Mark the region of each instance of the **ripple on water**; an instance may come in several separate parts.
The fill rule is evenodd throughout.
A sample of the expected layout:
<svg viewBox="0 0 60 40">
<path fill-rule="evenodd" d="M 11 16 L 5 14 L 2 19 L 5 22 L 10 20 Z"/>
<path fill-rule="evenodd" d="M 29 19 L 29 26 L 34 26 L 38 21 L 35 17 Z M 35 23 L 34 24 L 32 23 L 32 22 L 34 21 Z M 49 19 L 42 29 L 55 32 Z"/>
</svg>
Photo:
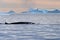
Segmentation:
<svg viewBox="0 0 60 40">
<path fill-rule="evenodd" d="M 0 25 L 0 39 L 3 40 L 20 40 L 18 39 L 23 40 L 39 40 L 52 39 L 60 38 L 60 32 L 59 34 L 60 30 L 60 25 Z"/>
</svg>

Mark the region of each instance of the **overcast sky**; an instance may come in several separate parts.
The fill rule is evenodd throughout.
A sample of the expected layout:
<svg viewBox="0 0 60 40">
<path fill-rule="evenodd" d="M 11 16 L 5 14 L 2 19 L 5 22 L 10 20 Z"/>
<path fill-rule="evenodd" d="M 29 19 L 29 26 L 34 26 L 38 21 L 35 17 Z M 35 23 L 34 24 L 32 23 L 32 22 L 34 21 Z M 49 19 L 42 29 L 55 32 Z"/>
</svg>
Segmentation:
<svg viewBox="0 0 60 40">
<path fill-rule="evenodd" d="M 32 7 L 35 8 L 40 8 L 47 9 L 56 8 L 60 8 L 60 0 L 0 0 L 0 11 L 6 11 L 13 10 L 17 12 L 25 11 L 26 10 L 31 7 L 32 9 Z"/>
</svg>

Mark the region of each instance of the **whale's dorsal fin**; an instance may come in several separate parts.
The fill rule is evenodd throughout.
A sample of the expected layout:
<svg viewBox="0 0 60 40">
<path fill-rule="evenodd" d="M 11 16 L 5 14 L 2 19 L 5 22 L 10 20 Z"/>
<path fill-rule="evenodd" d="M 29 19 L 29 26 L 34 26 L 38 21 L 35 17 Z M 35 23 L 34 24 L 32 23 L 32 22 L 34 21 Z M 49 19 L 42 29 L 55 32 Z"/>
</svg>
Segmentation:
<svg viewBox="0 0 60 40">
<path fill-rule="evenodd" d="M 5 24 L 8 24 L 6 21 Z"/>
</svg>

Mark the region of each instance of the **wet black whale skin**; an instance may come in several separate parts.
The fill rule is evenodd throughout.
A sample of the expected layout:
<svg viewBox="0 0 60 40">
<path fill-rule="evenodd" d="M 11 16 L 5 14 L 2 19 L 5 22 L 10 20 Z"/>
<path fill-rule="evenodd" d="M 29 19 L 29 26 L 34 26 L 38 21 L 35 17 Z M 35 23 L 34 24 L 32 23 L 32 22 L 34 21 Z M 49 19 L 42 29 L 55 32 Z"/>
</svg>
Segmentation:
<svg viewBox="0 0 60 40">
<path fill-rule="evenodd" d="M 34 24 L 36 23 L 28 22 L 17 22 L 9 23 L 5 22 L 5 24 Z"/>
</svg>

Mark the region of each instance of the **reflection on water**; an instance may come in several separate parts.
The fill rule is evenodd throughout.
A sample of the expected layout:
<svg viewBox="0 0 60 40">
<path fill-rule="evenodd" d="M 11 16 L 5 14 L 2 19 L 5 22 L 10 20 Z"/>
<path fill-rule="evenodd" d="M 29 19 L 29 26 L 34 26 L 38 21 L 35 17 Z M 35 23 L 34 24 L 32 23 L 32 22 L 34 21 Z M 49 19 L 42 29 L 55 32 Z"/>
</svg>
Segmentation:
<svg viewBox="0 0 60 40">
<path fill-rule="evenodd" d="M 36 24 L 32 25 L 28 25 L 30 24 L 26 25 L 27 24 L 23 25 L 25 24 L 21 25 L 2 25 L 4 24 L 0 25 L 0 40 L 59 40 L 60 36 L 60 25 L 34 25 Z"/>
</svg>

